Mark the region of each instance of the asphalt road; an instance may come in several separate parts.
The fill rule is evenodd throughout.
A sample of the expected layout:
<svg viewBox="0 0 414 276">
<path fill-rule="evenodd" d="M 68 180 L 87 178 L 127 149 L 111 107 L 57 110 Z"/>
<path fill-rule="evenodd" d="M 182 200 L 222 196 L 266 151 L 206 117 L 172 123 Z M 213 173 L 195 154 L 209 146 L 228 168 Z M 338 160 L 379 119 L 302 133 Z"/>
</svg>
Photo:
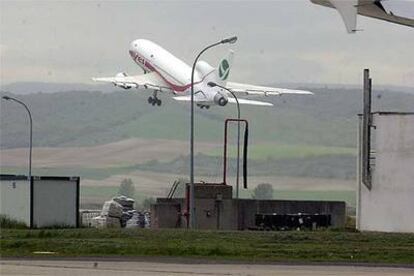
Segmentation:
<svg viewBox="0 0 414 276">
<path fill-rule="evenodd" d="M 0 275 L 4 276 L 15 275 L 63 275 L 96 276 L 133 275 L 146 275 L 150 276 L 155 275 L 222 275 L 259 275 L 263 276 L 272 275 L 287 275 L 291 276 L 298 275 L 333 275 L 337 276 L 348 275 L 368 276 L 391 275 L 414 275 L 414 268 L 406 268 L 346 266 L 300 265 L 276 265 L 242 264 L 210 264 L 168 263 L 125 261 L 98 261 L 56 260 L 0 260 Z"/>
</svg>

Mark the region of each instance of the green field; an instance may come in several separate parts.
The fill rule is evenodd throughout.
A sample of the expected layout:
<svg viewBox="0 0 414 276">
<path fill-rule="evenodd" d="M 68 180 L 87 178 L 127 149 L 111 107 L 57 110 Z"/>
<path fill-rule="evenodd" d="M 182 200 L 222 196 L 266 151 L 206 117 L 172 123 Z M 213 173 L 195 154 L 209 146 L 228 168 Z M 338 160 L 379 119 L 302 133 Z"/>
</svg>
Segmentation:
<svg viewBox="0 0 414 276">
<path fill-rule="evenodd" d="M 111 176 L 121 174 L 127 174 L 135 169 L 131 166 L 127 166 L 123 167 L 107 167 L 103 168 L 73 167 L 64 167 L 42 168 L 32 168 L 32 175 L 51 176 L 79 176 L 83 179 L 102 180 Z M 27 175 L 27 167 L 1 167 L 0 172 L 3 174 L 20 174 Z"/>
<path fill-rule="evenodd" d="M 338 201 L 342 201 L 346 202 L 347 206 L 356 207 L 356 191 L 330 190 L 322 190 L 324 191 L 314 190 L 309 191 L 303 190 L 273 190 L 273 199 L 280 200 L 319 200 Z M 251 198 L 253 194 L 253 190 L 248 190 L 240 189 L 240 198 Z"/>
<path fill-rule="evenodd" d="M 80 192 L 81 200 L 84 199 L 93 197 L 94 198 L 98 198 L 102 204 L 106 201 L 118 195 L 119 187 L 120 186 L 81 186 Z M 147 195 L 140 193 L 138 192 L 140 191 L 136 191 L 133 199 L 137 202 L 135 203 L 137 208 L 146 198 L 151 197 L 151 195 Z"/>
<path fill-rule="evenodd" d="M 187 105 L 176 102 L 169 97 L 162 97 L 164 103 L 162 108 L 155 108 L 147 104 L 147 94 L 115 89 L 113 93 L 77 91 L 62 93 L 41 93 L 17 96 L 31 107 L 33 118 L 33 142 L 35 147 L 40 146 L 56 147 L 63 146 L 85 146 L 102 144 L 134 137 L 153 139 L 156 138 L 188 141 L 189 111 Z M 336 89 L 320 88 L 311 90 L 316 94 L 314 96 L 298 97 L 293 95 L 280 97 L 269 97 L 265 100 L 275 103 L 273 108 L 262 108 L 243 106 L 241 111 L 242 117 L 249 120 L 249 138 L 253 145 L 264 142 L 297 145 L 309 145 L 341 147 L 355 147 L 357 134 L 357 114 L 361 112 L 361 89 Z M 224 119 L 236 116 L 236 107 L 230 105 L 226 108 L 214 107 L 209 110 L 196 109 L 195 132 L 196 141 L 207 141 L 218 142 L 223 140 Z M 25 119 L 20 110 L 1 101 L 2 114 L 0 121 L 1 134 L 0 148 L 11 148 L 26 147 L 27 141 Z M 414 103 L 414 96 L 396 91 L 373 91 L 374 104 L 378 110 L 387 110 L 410 111 Z M 381 93 L 380 101 L 376 96 Z"/>
<path fill-rule="evenodd" d="M 311 156 L 332 155 L 356 155 L 356 149 L 347 147 L 333 147 L 310 145 L 299 145 L 277 144 L 253 144 L 248 146 L 248 153 L 249 159 L 253 159 L 257 160 L 264 159 L 275 159 L 294 158 L 302 158 Z M 230 146 L 228 149 L 228 157 L 235 158 L 237 153 L 237 146 Z M 214 150 L 207 153 L 207 155 L 214 156 L 223 156 L 223 149 L 219 148 Z M 241 145 L 241 153 L 243 148 Z"/>
<path fill-rule="evenodd" d="M 89 196 L 100 197 L 109 199 L 112 197 L 117 195 L 119 188 L 119 186 L 92 186 L 81 186 L 80 193 L 82 197 L 91 197 Z"/>
<path fill-rule="evenodd" d="M 327 190 L 323 191 L 305 191 L 283 190 L 275 190 L 274 193 L 273 198 L 276 199 L 302 200 L 322 200 L 341 201 L 345 201 L 348 206 L 356 207 L 356 195 L 355 191 L 331 191 Z"/>
<path fill-rule="evenodd" d="M 362 263 L 414 264 L 414 234 L 357 233 L 353 232 L 320 231 L 314 232 L 260 232 L 200 231 L 176 230 L 114 229 L 74 229 L 26 230 L 2 229 L 0 236 L 1 257 L 18 256 L 34 256 L 36 251 L 53 251 L 55 256 L 171 256 L 242 260 L 251 262 L 258 261 L 343 262 Z"/>
</svg>

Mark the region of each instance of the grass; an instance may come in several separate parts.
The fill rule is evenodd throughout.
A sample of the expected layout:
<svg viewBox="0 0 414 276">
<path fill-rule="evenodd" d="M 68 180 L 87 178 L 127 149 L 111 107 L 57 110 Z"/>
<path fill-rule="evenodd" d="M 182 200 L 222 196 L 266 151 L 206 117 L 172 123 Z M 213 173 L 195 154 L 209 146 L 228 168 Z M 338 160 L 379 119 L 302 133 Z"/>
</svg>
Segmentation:
<svg viewBox="0 0 414 276">
<path fill-rule="evenodd" d="M 320 231 L 316 232 L 253 232 L 168 230 L 124 229 L 61 229 L 39 230 L 19 230 L 3 229 L 0 234 L 1 256 L 33 256 L 35 251 L 50 251 L 55 252 L 55 256 L 174 256 L 231 259 L 254 261 L 276 261 L 351 262 L 403 264 L 414 264 L 414 234 L 359 233 L 353 232 Z"/>
<path fill-rule="evenodd" d="M 26 224 L 23 222 L 12 219 L 5 215 L 0 215 L 0 228 L 3 229 L 10 229 L 8 228 L 15 229 L 23 229 L 27 228 Z"/>
</svg>

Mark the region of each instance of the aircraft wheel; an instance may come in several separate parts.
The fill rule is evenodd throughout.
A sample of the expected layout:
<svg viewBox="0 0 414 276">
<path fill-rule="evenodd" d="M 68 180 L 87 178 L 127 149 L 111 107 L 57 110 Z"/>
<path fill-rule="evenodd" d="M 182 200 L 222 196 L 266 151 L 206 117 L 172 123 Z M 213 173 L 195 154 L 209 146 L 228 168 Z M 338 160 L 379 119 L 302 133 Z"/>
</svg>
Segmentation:
<svg viewBox="0 0 414 276">
<path fill-rule="evenodd" d="M 209 106 L 205 106 L 206 109 L 209 109 L 211 107 Z"/>
<path fill-rule="evenodd" d="M 158 106 L 161 106 L 162 102 L 159 98 L 158 100 L 157 98 L 156 103 Z"/>
<path fill-rule="evenodd" d="M 148 103 L 151 104 L 153 104 L 154 100 L 151 96 L 148 98 Z"/>
</svg>

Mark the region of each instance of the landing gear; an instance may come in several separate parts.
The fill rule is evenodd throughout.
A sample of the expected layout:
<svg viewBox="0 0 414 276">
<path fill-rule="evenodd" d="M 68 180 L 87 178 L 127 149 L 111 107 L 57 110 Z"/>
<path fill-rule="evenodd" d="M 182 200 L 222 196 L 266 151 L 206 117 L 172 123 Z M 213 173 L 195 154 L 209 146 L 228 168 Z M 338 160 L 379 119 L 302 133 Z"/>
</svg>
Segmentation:
<svg viewBox="0 0 414 276">
<path fill-rule="evenodd" d="M 197 104 L 198 108 L 199 106 L 200 108 L 201 109 L 205 108 L 208 109 L 211 107 L 208 105 Z"/>
<path fill-rule="evenodd" d="M 157 106 L 161 106 L 162 102 L 161 99 L 160 99 L 155 96 L 150 96 L 148 99 L 148 103 L 154 106 L 157 105 Z"/>
</svg>

